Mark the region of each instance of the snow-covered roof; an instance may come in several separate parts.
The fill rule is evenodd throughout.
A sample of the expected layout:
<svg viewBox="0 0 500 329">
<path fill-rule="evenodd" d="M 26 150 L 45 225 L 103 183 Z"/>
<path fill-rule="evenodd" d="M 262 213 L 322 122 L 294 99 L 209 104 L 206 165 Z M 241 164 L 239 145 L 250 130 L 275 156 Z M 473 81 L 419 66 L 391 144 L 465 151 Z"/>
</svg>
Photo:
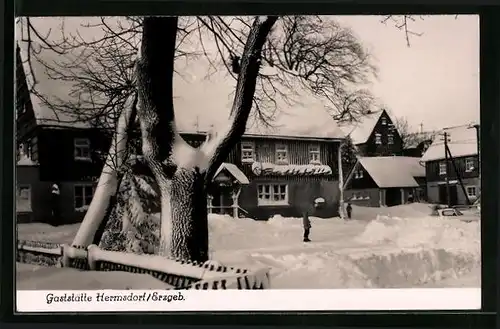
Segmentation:
<svg viewBox="0 0 500 329">
<path fill-rule="evenodd" d="M 218 169 L 214 177 L 216 177 L 221 171 L 226 170 L 241 184 L 245 185 L 249 184 L 249 181 L 247 177 L 236 165 L 229 163 L 223 163 Z"/>
<path fill-rule="evenodd" d="M 478 154 L 477 145 L 477 139 L 476 130 L 468 124 L 460 126 L 443 129 L 440 133 L 446 132 L 449 135 L 448 146 L 453 157 L 473 156 Z M 443 136 L 437 136 L 423 155 L 421 161 L 425 162 L 434 161 L 445 159 L 445 150 Z"/>
<path fill-rule="evenodd" d="M 356 166 L 362 166 L 365 170 L 375 182 L 379 188 L 402 187 L 418 187 L 419 185 L 415 178 L 418 177 L 425 177 L 425 167 L 420 163 L 420 159 L 413 157 L 390 156 L 388 157 L 360 157 Z M 353 170 L 345 184 L 352 178 Z"/>
<path fill-rule="evenodd" d="M 355 122 L 345 123 L 340 125 L 345 134 L 350 136 L 354 144 L 357 145 L 365 143 L 369 138 L 373 131 L 384 110 L 378 110 L 380 111 L 375 111 L 368 115 L 364 116 L 360 118 Z"/>
<path fill-rule="evenodd" d="M 274 120 L 273 127 L 247 123 L 246 135 L 278 137 L 285 136 L 291 137 L 325 139 L 343 139 L 346 134 L 328 114 L 322 105 L 314 101 L 300 100 L 303 102 L 292 105 L 279 103 L 280 117 Z M 193 118 L 197 116 L 193 109 L 200 106 L 200 99 L 202 95 L 211 94 L 210 88 L 234 90 L 227 77 L 218 80 L 213 76 L 213 81 L 205 79 L 197 79 L 188 84 L 181 79 L 174 81 L 174 107 L 176 111 L 176 124 L 179 130 L 186 132 L 205 131 L 210 129 L 210 122 L 203 118 L 194 125 Z M 91 128 L 90 120 L 83 119 L 91 113 L 81 113 L 77 115 L 64 111 L 51 108 L 39 97 L 31 93 L 31 99 L 36 120 L 38 125 L 47 125 L 64 128 Z M 45 66 L 32 57 L 31 65 L 36 77 L 36 90 L 50 102 L 58 103 L 74 99 L 71 83 L 50 78 Z M 222 111 L 227 108 L 227 114 L 222 115 L 222 121 L 227 117 L 232 103 L 229 98 L 225 100 L 212 99 L 209 104 L 201 103 L 207 112 L 214 112 L 210 117 L 216 124 Z M 52 51 L 43 50 L 36 56 L 48 65 L 64 59 Z M 26 43 L 20 42 L 22 59 L 27 59 Z M 31 86 L 30 68 L 28 63 L 23 63 L 24 69 Z M 221 104 L 213 104 L 215 100 Z M 192 96 L 199 93 L 200 97 Z"/>
</svg>

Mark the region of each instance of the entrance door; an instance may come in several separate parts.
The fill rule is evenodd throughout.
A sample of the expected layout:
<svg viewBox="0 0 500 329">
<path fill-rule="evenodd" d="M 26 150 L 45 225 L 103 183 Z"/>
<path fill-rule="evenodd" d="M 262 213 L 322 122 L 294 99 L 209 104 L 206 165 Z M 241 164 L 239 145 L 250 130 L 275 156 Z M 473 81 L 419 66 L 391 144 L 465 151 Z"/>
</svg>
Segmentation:
<svg viewBox="0 0 500 329">
<path fill-rule="evenodd" d="M 447 205 L 448 203 L 448 196 L 447 198 L 448 193 L 447 189 L 446 184 L 443 184 L 439 185 L 439 203 Z M 458 185 L 454 184 L 449 186 L 450 196 L 450 202 L 452 206 L 457 204 L 458 200 L 458 191 L 457 186 Z"/>
</svg>

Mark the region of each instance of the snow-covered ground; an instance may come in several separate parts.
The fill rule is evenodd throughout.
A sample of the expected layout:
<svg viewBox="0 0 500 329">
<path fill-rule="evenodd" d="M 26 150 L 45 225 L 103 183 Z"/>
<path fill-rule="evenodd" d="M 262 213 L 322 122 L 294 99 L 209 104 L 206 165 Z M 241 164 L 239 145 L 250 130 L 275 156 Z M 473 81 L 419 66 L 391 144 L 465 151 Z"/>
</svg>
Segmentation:
<svg viewBox="0 0 500 329">
<path fill-rule="evenodd" d="M 226 216 L 210 215 L 209 221 L 211 258 L 217 260 L 225 265 L 252 268 L 268 267 L 271 271 L 273 288 L 289 289 L 298 288 L 347 288 L 392 287 L 397 288 L 420 287 L 480 287 L 480 229 L 479 222 L 466 223 L 455 220 L 445 220 L 427 216 L 429 209 L 428 205 L 415 204 L 388 208 L 369 208 L 353 207 L 354 220 L 344 222 L 337 218 L 329 219 L 312 218 L 311 243 L 302 243 L 302 222 L 300 218 L 289 218 L 275 217 L 266 222 L 231 218 Z M 79 225 L 52 228 L 43 224 L 19 224 L 19 239 L 31 239 L 69 243 Z M 33 270 L 31 275 L 26 275 L 18 280 L 33 280 L 38 270 Z"/>
</svg>

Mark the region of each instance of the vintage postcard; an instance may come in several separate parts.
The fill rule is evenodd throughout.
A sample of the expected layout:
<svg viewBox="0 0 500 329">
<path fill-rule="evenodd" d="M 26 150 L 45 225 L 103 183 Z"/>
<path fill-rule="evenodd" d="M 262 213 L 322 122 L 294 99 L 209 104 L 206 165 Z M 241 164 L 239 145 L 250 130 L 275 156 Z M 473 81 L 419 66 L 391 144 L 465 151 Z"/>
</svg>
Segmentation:
<svg viewBox="0 0 500 329">
<path fill-rule="evenodd" d="M 16 22 L 16 220 L 17 312 L 95 311 L 338 310 L 479 309 L 481 297 L 479 62 L 479 16 L 466 15 L 408 16 L 385 16 L 20 17 Z"/>
</svg>

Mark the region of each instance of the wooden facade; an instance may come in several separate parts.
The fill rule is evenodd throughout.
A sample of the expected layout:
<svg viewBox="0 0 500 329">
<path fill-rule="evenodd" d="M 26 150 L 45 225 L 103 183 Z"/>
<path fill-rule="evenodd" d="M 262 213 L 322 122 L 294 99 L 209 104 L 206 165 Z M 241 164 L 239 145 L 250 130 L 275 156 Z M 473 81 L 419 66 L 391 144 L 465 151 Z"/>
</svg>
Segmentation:
<svg viewBox="0 0 500 329">
<path fill-rule="evenodd" d="M 369 134 L 369 136 L 365 142 L 356 145 L 361 156 L 388 156 L 397 155 L 395 156 L 403 155 L 402 140 L 400 135 L 386 110 L 382 110 L 380 115 L 375 125 Z"/>
<path fill-rule="evenodd" d="M 432 203 L 443 204 L 448 204 L 448 189 L 446 186 L 446 176 L 448 176 L 450 200 L 451 205 L 464 205 L 469 202 L 472 203 L 476 201 L 480 194 L 479 158 L 476 154 L 472 156 L 460 157 L 450 159 L 447 164 L 444 159 L 426 162 L 426 168 L 427 190 L 428 201 Z"/>
<path fill-rule="evenodd" d="M 266 219 L 276 214 L 287 216 L 300 216 L 307 203 L 320 196 L 327 200 L 325 207 L 318 211 L 318 216 L 331 217 L 337 215 L 339 191 L 336 164 L 338 141 L 297 139 L 282 139 L 270 137 L 244 136 L 241 141 L 230 153 L 225 162 L 235 164 L 248 178 L 251 183 L 243 187 L 239 197 L 239 205 L 245 215 L 257 219 Z M 66 222 L 76 222 L 82 219 L 85 213 L 77 199 L 87 198 L 88 191 L 95 186 L 103 165 L 103 158 L 109 149 L 111 135 L 107 132 L 95 129 L 75 129 L 47 126 L 37 126 L 27 133 L 22 144 L 29 144 L 29 156 L 38 163 L 32 182 L 22 182 L 33 186 L 31 197 L 33 206 L 34 220 L 46 222 L 50 216 L 50 211 L 47 207 L 52 184 L 58 184 L 61 190 L 61 214 Z M 252 163 L 256 161 L 284 165 L 300 165 L 319 164 L 327 165 L 333 170 L 330 176 L 285 175 L 258 177 L 252 172 Z M 258 188 L 273 188 L 276 184 L 286 186 L 287 204 L 269 205 L 259 205 Z M 202 133 L 182 133 L 183 138 L 191 145 L 197 148 L 207 137 Z M 233 204 L 230 194 L 213 196 L 213 207 L 229 207 Z M 253 160 L 243 159 L 242 145 L 248 152 L 250 144 L 253 149 Z M 79 154 L 76 150 L 78 143 L 88 147 L 88 152 Z M 26 170 L 18 168 L 19 173 Z"/>
</svg>

